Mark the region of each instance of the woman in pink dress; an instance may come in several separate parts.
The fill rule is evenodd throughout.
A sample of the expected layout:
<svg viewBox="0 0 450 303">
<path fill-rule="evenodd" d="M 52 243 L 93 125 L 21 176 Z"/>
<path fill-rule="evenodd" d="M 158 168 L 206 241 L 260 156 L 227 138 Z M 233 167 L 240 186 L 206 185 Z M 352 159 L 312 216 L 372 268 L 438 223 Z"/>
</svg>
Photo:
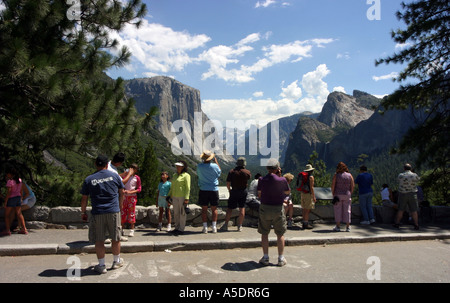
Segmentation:
<svg viewBox="0 0 450 303">
<path fill-rule="evenodd" d="M 134 235 L 134 231 L 136 219 L 135 214 L 135 210 L 137 202 L 137 193 L 141 192 L 141 182 L 140 178 L 137 174 L 138 172 L 138 168 L 137 164 L 132 164 L 130 168 L 131 176 L 128 180 L 125 185 L 125 197 L 123 202 L 122 213 L 121 215 L 122 219 L 122 230 L 124 230 L 126 222 L 130 224 L 130 231 L 128 236 L 133 237 Z"/>
</svg>

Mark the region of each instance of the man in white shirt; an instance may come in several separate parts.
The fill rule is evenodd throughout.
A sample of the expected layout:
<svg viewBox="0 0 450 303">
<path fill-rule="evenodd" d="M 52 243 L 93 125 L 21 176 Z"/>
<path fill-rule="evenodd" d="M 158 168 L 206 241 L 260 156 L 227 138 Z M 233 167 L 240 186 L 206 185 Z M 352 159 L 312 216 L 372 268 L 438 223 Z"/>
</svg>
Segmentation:
<svg viewBox="0 0 450 303">
<path fill-rule="evenodd" d="M 404 172 L 398 175 L 398 179 L 399 185 L 398 192 L 399 190 L 398 203 L 398 210 L 396 218 L 394 223 L 394 227 L 399 228 L 399 223 L 403 215 L 404 211 L 408 209 L 413 220 L 414 224 L 414 229 L 417 230 L 419 229 L 418 220 L 418 210 L 417 187 L 420 177 L 416 173 L 412 172 L 412 166 L 408 163 L 404 165 Z"/>
</svg>

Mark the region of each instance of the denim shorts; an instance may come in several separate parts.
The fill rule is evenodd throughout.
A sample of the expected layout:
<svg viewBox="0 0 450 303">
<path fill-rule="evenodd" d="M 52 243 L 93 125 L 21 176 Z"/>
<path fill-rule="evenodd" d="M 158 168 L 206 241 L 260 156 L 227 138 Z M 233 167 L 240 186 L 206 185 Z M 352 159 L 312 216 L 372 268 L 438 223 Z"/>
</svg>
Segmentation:
<svg viewBox="0 0 450 303">
<path fill-rule="evenodd" d="M 17 197 L 12 197 L 8 199 L 7 204 L 6 206 L 9 207 L 20 207 L 21 205 L 21 196 L 15 196 Z"/>
</svg>

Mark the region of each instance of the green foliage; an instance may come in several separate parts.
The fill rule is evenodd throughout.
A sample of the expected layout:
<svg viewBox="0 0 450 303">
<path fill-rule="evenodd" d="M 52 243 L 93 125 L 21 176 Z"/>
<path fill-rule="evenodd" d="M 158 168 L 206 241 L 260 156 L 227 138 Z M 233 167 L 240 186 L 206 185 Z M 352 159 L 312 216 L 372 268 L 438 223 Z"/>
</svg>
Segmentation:
<svg viewBox="0 0 450 303">
<path fill-rule="evenodd" d="M 151 205 L 155 205 L 157 200 L 158 185 L 160 181 L 160 174 L 161 170 L 159 169 L 158 160 L 156 156 L 152 142 L 149 142 L 143 156 L 142 167 L 141 165 L 140 173 L 142 188 L 141 194 L 139 196 L 145 206 Z"/>
<path fill-rule="evenodd" d="M 0 131 L 2 135 L 0 139 L 0 163 L 2 167 L 7 162 L 14 163 L 23 174 L 29 175 L 35 186 L 35 190 L 47 193 L 55 190 L 54 185 L 44 179 L 38 185 L 36 176 L 53 175 L 44 161 L 43 151 L 52 150 L 62 153 L 76 153 L 93 158 L 99 153 L 109 154 L 121 148 L 132 134 L 136 134 L 142 119 L 136 116 L 133 101 L 124 102 L 123 80 L 111 80 L 103 73 L 110 68 L 122 66 L 131 57 L 127 48 L 122 48 L 115 57 L 109 51 L 117 46 L 117 41 L 109 39 L 109 32 L 119 31 L 128 23 L 139 25 L 140 19 L 145 13 L 146 9 L 139 1 L 133 1 L 123 6 L 121 1 L 82 1 L 80 21 L 76 22 L 69 20 L 66 15 L 69 8 L 65 1 L 4 0 L 5 7 L 0 16 L 0 71 Z M 61 182 L 59 187 L 63 188 L 67 182 Z"/>
<path fill-rule="evenodd" d="M 450 203 L 450 156 L 450 108 L 449 104 L 450 86 L 449 64 L 450 60 L 450 3 L 446 0 L 424 0 L 402 5 L 403 11 L 397 12 L 397 17 L 405 22 L 406 28 L 392 32 L 392 37 L 395 42 L 406 46 L 402 51 L 384 59 L 377 60 L 376 64 L 407 63 L 407 67 L 400 73 L 396 80 L 401 83 L 411 79 L 410 83 L 401 85 L 393 94 L 383 99 L 382 106 L 387 110 L 395 108 L 400 109 L 412 108 L 415 112 L 418 119 L 419 125 L 407 133 L 396 152 L 406 153 L 412 150 L 418 150 L 416 165 L 420 168 L 425 166 L 434 168 L 424 176 L 423 182 L 432 188 L 435 193 L 439 193 L 440 198 L 446 205 Z"/>
</svg>

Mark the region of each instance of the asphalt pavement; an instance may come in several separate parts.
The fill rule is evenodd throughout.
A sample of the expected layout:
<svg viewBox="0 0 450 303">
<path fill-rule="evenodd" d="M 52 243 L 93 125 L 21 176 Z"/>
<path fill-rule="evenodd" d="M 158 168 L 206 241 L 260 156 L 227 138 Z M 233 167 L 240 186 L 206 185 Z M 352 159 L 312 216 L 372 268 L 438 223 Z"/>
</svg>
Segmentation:
<svg viewBox="0 0 450 303">
<path fill-rule="evenodd" d="M 214 250 L 240 248 L 253 248 L 261 246 L 261 237 L 256 227 L 244 227 L 242 232 L 238 232 L 236 227 L 230 227 L 228 232 L 212 233 L 210 227 L 207 234 L 202 233 L 202 227 L 195 227 L 187 226 L 183 235 L 174 235 L 164 230 L 158 231 L 154 228 L 135 229 L 134 237 L 128 237 L 128 241 L 121 243 L 121 252 L 125 253 L 163 251 L 204 250 Z M 302 230 L 296 225 L 285 234 L 286 246 L 318 245 L 354 243 L 367 243 L 393 241 L 409 241 L 443 239 L 450 239 L 450 225 L 433 225 L 421 226 L 419 231 L 414 230 L 412 225 L 404 225 L 397 229 L 387 224 L 362 225 L 356 224 L 351 226 L 351 232 L 346 232 L 344 228 L 339 232 L 332 231 L 334 224 L 316 224 L 312 230 Z M 44 255 L 61 254 L 95 253 L 94 245 L 88 241 L 88 229 L 35 229 L 29 231 L 28 235 L 13 233 L 9 236 L 0 237 L 0 256 Z M 272 230 L 269 236 L 270 246 L 276 246 L 276 236 Z M 110 252 L 110 245 L 106 244 L 107 251 Z"/>
</svg>

